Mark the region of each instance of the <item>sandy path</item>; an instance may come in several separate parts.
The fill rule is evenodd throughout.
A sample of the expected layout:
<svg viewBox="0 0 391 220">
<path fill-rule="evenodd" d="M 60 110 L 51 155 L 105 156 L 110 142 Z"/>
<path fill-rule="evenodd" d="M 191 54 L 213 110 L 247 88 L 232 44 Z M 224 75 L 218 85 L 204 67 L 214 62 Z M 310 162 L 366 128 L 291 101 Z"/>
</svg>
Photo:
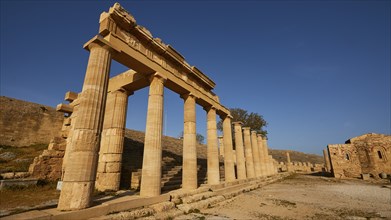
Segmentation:
<svg viewBox="0 0 391 220">
<path fill-rule="evenodd" d="M 386 187 L 382 184 L 374 184 L 367 183 L 361 180 L 337 180 L 333 178 L 305 175 L 295 175 L 295 176 L 250 192 L 239 195 L 231 200 L 210 209 L 200 210 L 200 213 L 194 213 L 178 217 L 174 219 L 271 219 L 275 220 L 284 219 L 315 219 L 319 220 L 328 219 L 391 219 L 391 191 L 390 184 Z"/>
</svg>

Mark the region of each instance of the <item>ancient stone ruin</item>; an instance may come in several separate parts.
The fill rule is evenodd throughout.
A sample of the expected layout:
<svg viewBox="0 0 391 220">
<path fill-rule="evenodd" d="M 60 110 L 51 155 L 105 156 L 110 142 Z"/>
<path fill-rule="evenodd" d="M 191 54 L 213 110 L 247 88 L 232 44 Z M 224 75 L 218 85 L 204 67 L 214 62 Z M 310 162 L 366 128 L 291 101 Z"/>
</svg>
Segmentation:
<svg viewBox="0 0 391 220">
<path fill-rule="evenodd" d="M 345 144 L 329 144 L 324 151 L 325 163 L 327 171 L 332 173 L 333 176 L 338 178 L 351 177 L 361 177 L 361 175 L 369 174 L 375 178 L 379 178 L 381 174 L 387 174 L 391 173 L 391 135 L 369 133 L 356 137 L 352 138 L 346 141 Z"/>
<path fill-rule="evenodd" d="M 62 188 L 58 206 L 58 210 L 78 210 L 91 206 L 94 187 L 101 191 L 114 191 L 119 190 L 124 139 L 124 134 L 128 97 L 138 90 L 149 86 L 148 107 L 140 190 L 140 197 L 152 197 L 161 195 L 162 159 L 162 138 L 164 86 L 177 93 L 184 101 L 184 124 L 183 145 L 182 190 L 188 191 L 197 190 L 196 112 L 195 108 L 197 104 L 203 107 L 207 115 L 207 180 L 209 185 L 215 185 L 221 182 L 219 174 L 219 148 L 224 150 L 224 176 L 227 183 L 240 179 L 249 179 L 273 175 L 278 172 L 268 151 L 267 140 L 248 128 L 242 128 L 239 122 L 234 124 L 236 139 L 236 160 L 234 160 L 230 111 L 220 103 L 217 95 L 212 92 L 215 83 L 197 68 L 188 64 L 182 55 L 171 46 L 164 44 L 161 39 L 153 37 L 150 31 L 136 23 L 132 15 L 116 3 L 109 11 L 101 13 L 99 33 L 83 46 L 90 54 L 82 92 L 78 94 L 70 92 L 65 95 L 70 104 L 59 105 L 58 110 L 67 113 L 63 126 L 63 137 L 66 141 L 66 148 L 62 166 Z M 130 68 L 129 70 L 109 79 L 109 72 L 112 59 Z M 223 119 L 223 136 L 220 147 L 218 144 L 216 115 Z M 235 162 L 238 172 L 235 176 Z"/>
</svg>

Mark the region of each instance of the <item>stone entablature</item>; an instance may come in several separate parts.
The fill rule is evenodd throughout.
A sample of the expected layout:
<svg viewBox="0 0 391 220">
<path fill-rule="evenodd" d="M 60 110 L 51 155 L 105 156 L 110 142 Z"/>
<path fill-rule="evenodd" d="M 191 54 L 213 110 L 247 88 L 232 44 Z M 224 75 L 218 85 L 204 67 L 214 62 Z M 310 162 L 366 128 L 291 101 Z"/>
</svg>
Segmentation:
<svg viewBox="0 0 391 220">
<path fill-rule="evenodd" d="M 328 145 L 325 157 L 329 157 L 331 173 L 337 178 L 352 177 L 359 177 L 363 174 L 370 173 L 373 177 L 377 178 L 381 172 L 391 174 L 391 135 L 370 133 L 349 139 L 343 144 L 332 144 Z"/>
<path fill-rule="evenodd" d="M 153 38 L 152 34 L 146 28 L 136 24 L 134 17 L 117 3 L 107 12 L 102 12 L 100 20 L 100 34 L 108 42 L 120 52 L 113 56 L 119 62 L 131 68 L 145 77 L 155 72 L 159 72 L 167 77 L 167 81 L 165 87 L 169 88 L 179 94 L 191 93 L 197 97 L 197 103 L 204 107 L 211 105 L 215 107 L 218 113 L 228 115 L 229 113 L 228 109 L 219 103 L 219 99 L 211 90 L 215 87 L 215 83 L 204 74 L 196 66 L 190 66 L 185 60 L 183 56 L 172 47 L 163 43 L 161 39 L 157 38 Z M 115 86 L 111 86 L 117 88 L 126 86 L 126 84 Z"/>
</svg>

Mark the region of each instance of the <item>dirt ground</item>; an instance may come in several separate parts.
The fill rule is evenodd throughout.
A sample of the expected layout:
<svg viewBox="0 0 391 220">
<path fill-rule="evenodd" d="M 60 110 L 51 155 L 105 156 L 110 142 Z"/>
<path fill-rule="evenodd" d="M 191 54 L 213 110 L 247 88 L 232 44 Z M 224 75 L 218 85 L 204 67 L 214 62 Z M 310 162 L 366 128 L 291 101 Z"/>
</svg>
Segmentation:
<svg viewBox="0 0 391 220">
<path fill-rule="evenodd" d="M 325 177 L 309 175 L 294 175 L 284 180 L 238 196 L 215 207 L 202 210 L 198 213 L 192 213 L 174 218 L 176 219 L 257 219 L 278 220 L 301 219 L 333 220 L 336 219 L 391 219 L 391 184 L 385 182 L 369 183 L 362 180 L 353 179 L 347 180 L 341 180 Z"/>
</svg>

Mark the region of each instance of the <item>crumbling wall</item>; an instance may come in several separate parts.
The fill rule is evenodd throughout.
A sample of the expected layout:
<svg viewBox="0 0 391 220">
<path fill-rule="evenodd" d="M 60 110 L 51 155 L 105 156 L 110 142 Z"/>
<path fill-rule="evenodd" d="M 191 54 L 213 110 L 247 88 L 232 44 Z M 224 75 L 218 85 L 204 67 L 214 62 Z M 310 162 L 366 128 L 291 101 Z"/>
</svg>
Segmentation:
<svg viewBox="0 0 391 220">
<path fill-rule="evenodd" d="M 383 172 L 386 173 L 391 174 L 391 135 L 369 133 L 369 134 L 362 135 L 348 140 L 345 144 L 338 144 L 328 145 L 331 166 L 334 177 L 359 177 L 363 174 L 370 174 L 376 178 Z"/>
<path fill-rule="evenodd" d="M 349 144 L 335 144 L 331 145 L 328 145 L 328 148 L 330 156 L 330 160 L 333 175 L 338 178 L 349 177 L 360 177 L 361 173 L 361 165 L 356 149 L 353 145 Z"/>
<path fill-rule="evenodd" d="M 364 135 L 346 141 L 349 142 L 357 149 L 358 156 L 360 160 L 361 164 L 362 173 L 369 173 L 373 175 L 373 176 L 377 176 L 383 172 L 391 174 L 391 135 L 375 134 L 372 133 Z"/>
<path fill-rule="evenodd" d="M 50 107 L 3 96 L 0 96 L 0 145 L 5 145 L 18 147 L 23 146 L 27 146 L 35 144 L 48 144 L 53 137 L 59 135 L 63 120 L 63 113 L 57 112 L 54 108 Z"/>
</svg>

